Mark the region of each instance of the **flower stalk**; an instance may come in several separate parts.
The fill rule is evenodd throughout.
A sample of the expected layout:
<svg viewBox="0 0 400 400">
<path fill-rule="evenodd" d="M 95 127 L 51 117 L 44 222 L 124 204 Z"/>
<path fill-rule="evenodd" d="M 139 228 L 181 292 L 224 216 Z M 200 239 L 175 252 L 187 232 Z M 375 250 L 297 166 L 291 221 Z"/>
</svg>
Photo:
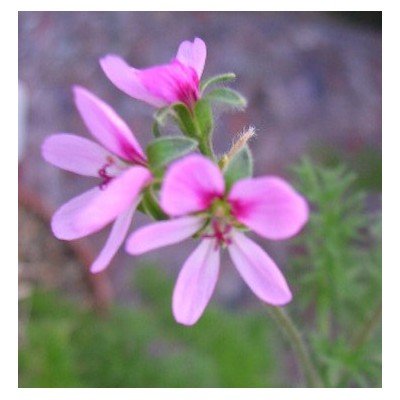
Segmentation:
<svg viewBox="0 0 400 400">
<path fill-rule="evenodd" d="M 215 158 L 214 152 L 213 152 L 211 143 L 210 138 L 206 136 L 206 137 L 201 138 L 198 143 L 199 148 L 200 152 L 212 160 L 216 159 Z"/>
<path fill-rule="evenodd" d="M 324 386 L 321 378 L 312 360 L 305 342 L 304 341 L 300 332 L 288 314 L 283 308 L 277 307 L 269 307 L 268 310 L 279 326 L 282 331 L 287 337 L 294 352 L 295 352 L 299 366 L 307 381 L 308 386 L 316 388 Z"/>
</svg>

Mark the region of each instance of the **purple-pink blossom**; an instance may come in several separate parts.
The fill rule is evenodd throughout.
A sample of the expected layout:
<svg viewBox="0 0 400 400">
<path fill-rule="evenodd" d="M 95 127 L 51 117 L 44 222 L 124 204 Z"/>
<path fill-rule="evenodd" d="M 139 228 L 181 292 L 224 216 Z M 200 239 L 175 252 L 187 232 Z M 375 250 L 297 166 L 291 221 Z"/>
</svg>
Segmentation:
<svg viewBox="0 0 400 400">
<path fill-rule="evenodd" d="M 216 164 L 201 155 L 190 155 L 172 164 L 167 171 L 161 188 L 160 203 L 165 212 L 173 218 L 167 221 L 155 222 L 136 231 L 127 239 L 126 248 L 129 253 L 137 255 L 161 247 L 177 243 L 194 235 L 201 239 L 201 243 L 188 258 L 180 271 L 173 294 L 173 311 L 176 321 L 186 325 L 192 325 L 200 318 L 212 295 L 218 278 L 220 263 L 220 249 L 227 248 L 231 258 L 240 275 L 250 288 L 262 300 L 277 307 L 286 304 L 292 299 L 291 292 L 283 275 L 276 264 L 260 246 L 244 235 L 243 231 L 249 228 L 265 238 L 276 240 L 292 237 L 300 231 L 308 219 L 308 205 L 304 198 L 282 179 L 274 176 L 242 179 L 236 182 L 230 190 L 226 190 L 223 174 Z"/>
<path fill-rule="evenodd" d="M 54 235 L 59 239 L 70 240 L 81 238 L 98 231 L 110 223 L 114 221 L 110 234 L 101 252 L 91 266 L 91 272 L 98 272 L 105 269 L 123 242 L 130 226 L 133 214 L 140 201 L 142 190 L 152 181 L 152 175 L 147 166 L 146 156 L 134 135 L 125 122 L 119 117 L 111 107 L 87 90 L 81 87 L 74 87 L 75 103 L 89 131 L 100 144 L 74 134 L 64 133 L 59 133 L 49 136 L 42 145 L 42 156 L 49 162 L 58 167 L 82 175 L 100 178 L 99 184 L 93 188 L 72 199 L 60 207 L 53 216 L 51 224 Z"/>
<path fill-rule="evenodd" d="M 107 76 L 112 82 L 116 86 L 122 91 L 135 98 L 146 102 L 155 107 L 164 107 L 177 102 L 181 102 L 191 109 L 200 96 L 199 85 L 205 64 L 206 56 L 206 45 L 201 39 L 195 38 L 193 42 L 187 41 L 182 42 L 174 59 L 168 64 L 159 65 L 144 69 L 137 69 L 130 66 L 120 57 L 115 55 L 107 55 L 100 60 L 101 67 Z"/>
</svg>

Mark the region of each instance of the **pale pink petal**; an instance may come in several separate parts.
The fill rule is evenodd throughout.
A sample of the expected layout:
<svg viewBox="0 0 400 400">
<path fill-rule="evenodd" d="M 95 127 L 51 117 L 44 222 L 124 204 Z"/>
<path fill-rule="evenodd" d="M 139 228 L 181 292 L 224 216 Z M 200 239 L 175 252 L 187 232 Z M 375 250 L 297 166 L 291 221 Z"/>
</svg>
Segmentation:
<svg viewBox="0 0 400 400">
<path fill-rule="evenodd" d="M 99 171 L 109 160 L 115 158 L 112 154 L 96 143 L 77 135 L 60 133 L 47 137 L 42 145 L 42 154 L 45 160 L 54 165 L 65 170 L 79 174 L 89 176 L 99 176 Z"/>
<path fill-rule="evenodd" d="M 232 206 L 232 212 L 239 221 L 264 237 L 275 240 L 285 239 L 295 235 L 301 230 L 308 219 L 309 212 L 307 203 L 303 197 L 298 193 L 286 182 L 282 179 L 277 177 L 263 177 L 259 178 L 251 178 L 238 181 L 233 186 L 229 195 L 229 200 Z"/>
<path fill-rule="evenodd" d="M 92 233 L 76 225 L 76 220 L 80 213 L 84 209 L 99 195 L 101 191 L 99 187 L 95 187 L 70 200 L 59 208 L 52 217 L 51 225 L 53 233 L 58 239 L 69 240 L 78 239 Z"/>
<path fill-rule="evenodd" d="M 148 89 L 143 85 L 140 74 L 141 71 L 129 66 L 121 57 L 114 55 L 107 55 L 100 60 L 101 67 L 106 75 L 117 88 L 129 95 L 135 98 L 146 102 L 156 107 L 163 107 L 168 103 L 163 99 L 157 97 L 150 93 Z"/>
<path fill-rule="evenodd" d="M 222 196 L 224 192 L 224 181 L 221 173 L 217 165 L 205 157 L 200 155 L 190 155 L 172 164 L 167 171 L 165 176 L 160 195 L 160 202 L 162 207 L 167 214 L 174 216 L 178 216 L 207 209 L 215 199 Z"/>
<path fill-rule="evenodd" d="M 203 72 L 206 59 L 207 52 L 206 45 L 203 40 L 199 38 L 195 38 L 193 42 L 187 41 L 182 42 L 179 47 L 176 57 L 180 62 L 188 66 L 193 68 L 196 72 L 199 79 L 201 78 Z"/>
<path fill-rule="evenodd" d="M 166 246 L 180 242 L 188 238 L 198 231 L 202 226 L 204 222 L 204 219 L 199 217 L 183 217 L 175 219 L 153 223 L 142 228 L 131 234 L 126 243 L 126 250 L 131 254 L 138 255 L 154 249 Z"/>
<path fill-rule="evenodd" d="M 99 195 L 82 210 L 77 216 L 75 222 L 80 229 L 85 230 L 89 233 L 97 231 L 115 219 L 118 215 L 127 210 L 139 195 L 144 187 L 151 182 L 152 176 L 149 170 L 140 166 L 136 166 L 130 168 L 117 177 L 111 180 L 104 189 L 100 191 Z"/>
<path fill-rule="evenodd" d="M 173 313 L 177 322 L 186 325 L 192 325 L 197 322 L 207 305 L 211 297 L 217 282 L 219 272 L 220 256 L 220 252 L 216 245 L 215 240 L 205 239 L 201 243 L 189 257 L 184 264 L 180 272 L 174 289 L 173 298 Z"/>
<path fill-rule="evenodd" d="M 127 125 L 116 113 L 112 108 L 93 94 L 84 88 L 76 86 L 74 87 L 75 101 L 76 105 L 86 125 L 93 136 L 110 151 L 124 159 L 141 164 L 145 164 L 146 158 L 141 147 L 130 129 Z"/>
<path fill-rule="evenodd" d="M 96 259 L 92 264 L 90 269 L 92 273 L 97 273 L 103 271 L 107 267 L 118 250 L 122 244 L 126 236 L 132 220 L 133 214 L 137 206 L 140 201 L 139 197 L 130 208 L 129 208 L 119 216 L 118 216 L 113 225 L 109 236 L 105 245 Z"/>
<path fill-rule="evenodd" d="M 291 301 L 292 297 L 291 292 L 282 273 L 274 262 L 264 251 L 261 247 L 241 233 L 236 231 L 232 237 L 232 244 L 227 246 L 232 260 L 243 279 L 254 293 L 262 300 L 270 304 L 278 306 L 284 305 Z"/>
<path fill-rule="evenodd" d="M 112 221 L 120 214 L 126 211 L 140 194 L 143 187 L 151 181 L 151 173 L 143 167 L 137 166 L 127 170 L 119 176 L 111 180 L 103 190 L 97 187 L 88 191 L 66 203 L 57 210 L 52 219 L 52 228 L 56 238 L 68 240 L 77 239 L 86 236 L 99 230 Z"/>
</svg>

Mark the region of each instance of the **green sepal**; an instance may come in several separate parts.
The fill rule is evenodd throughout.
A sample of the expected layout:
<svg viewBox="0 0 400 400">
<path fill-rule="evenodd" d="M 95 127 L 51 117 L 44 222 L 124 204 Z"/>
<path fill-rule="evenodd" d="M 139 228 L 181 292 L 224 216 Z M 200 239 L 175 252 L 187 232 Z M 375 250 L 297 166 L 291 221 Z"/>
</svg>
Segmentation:
<svg viewBox="0 0 400 400">
<path fill-rule="evenodd" d="M 161 128 L 164 124 L 167 117 L 170 113 L 171 112 L 171 108 L 169 105 L 168 107 L 164 107 L 156 111 L 153 116 L 154 120 L 153 124 L 152 125 L 152 130 L 153 136 L 157 138 L 161 136 Z"/>
<path fill-rule="evenodd" d="M 226 167 L 224 173 L 225 180 L 227 188 L 230 189 L 233 184 L 237 181 L 244 178 L 251 177 L 253 174 L 253 158 L 249 146 L 245 145 L 242 149 L 239 150 L 229 162 Z"/>
<path fill-rule="evenodd" d="M 196 125 L 193 119 L 193 116 L 190 110 L 182 103 L 175 103 L 172 107 L 175 113 L 175 118 L 181 130 L 186 136 L 193 137 L 197 137 L 197 130 Z"/>
<path fill-rule="evenodd" d="M 141 203 L 140 204 L 141 211 L 150 216 L 156 220 L 164 220 L 168 219 L 168 217 L 163 211 L 159 205 L 152 191 L 151 187 L 149 187 L 144 190 Z"/>
<path fill-rule="evenodd" d="M 138 206 L 137 208 L 137 212 L 138 211 L 144 214 L 147 214 L 146 208 L 145 210 L 143 203 L 141 202 L 143 201 L 141 201 Z"/>
<path fill-rule="evenodd" d="M 195 140 L 185 137 L 171 136 L 154 139 L 146 148 L 146 152 L 149 164 L 152 171 L 156 171 L 170 163 L 172 161 L 194 150 L 197 146 L 197 142 Z"/>
<path fill-rule="evenodd" d="M 218 84 L 228 82 L 233 80 L 236 79 L 236 75 L 233 73 L 225 73 L 223 74 L 216 75 L 214 76 L 209 78 L 202 83 L 201 82 L 200 89 L 201 93 L 203 93 L 207 87 L 214 84 Z"/>
<path fill-rule="evenodd" d="M 166 107 L 161 108 L 154 113 L 154 118 L 158 123 L 163 124 L 164 121 L 168 115 L 172 107 L 168 106 Z"/>
<path fill-rule="evenodd" d="M 152 125 L 152 133 L 155 138 L 159 138 L 161 136 L 160 125 L 158 121 L 156 120 L 155 120 Z"/>
<path fill-rule="evenodd" d="M 229 88 L 217 88 L 207 93 L 203 98 L 208 100 L 212 102 L 217 102 L 225 104 L 235 108 L 244 109 L 247 105 L 247 101 L 241 94 L 234 90 Z"/>
</svg>

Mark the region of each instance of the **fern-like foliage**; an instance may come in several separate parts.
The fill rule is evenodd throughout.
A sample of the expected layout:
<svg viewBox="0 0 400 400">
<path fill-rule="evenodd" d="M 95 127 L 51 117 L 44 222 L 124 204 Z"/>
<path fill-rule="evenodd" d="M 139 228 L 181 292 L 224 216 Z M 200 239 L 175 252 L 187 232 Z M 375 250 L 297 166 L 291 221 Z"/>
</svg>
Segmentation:
<svg viewBox="0 0 400 400">
<path fill-rule="evenodd" d="M 365 387 L 381 385 L 381 340 L 379 332 L 381 312 L 381 221 L 380 214 L 367 213 L 366 208 L 367 193 L 356 188 L 356 175 L 343 166 L 331 167 L 318 167 L 306 158 L 293 169 L 297 180 L 298 188 L 309 200 L 311 208 L 311 218 L 304 232 L 295 242 L 297 254 L 292 260 L 294 274 L 292 278 L 296 285 L 297 290 L 296 299 L 297 315 L 309 322 L 310 326 L 306 327 L 308 336 L 311 330 L 311 346 L 314 350 L 314 355 L 319 364 L 327 386 L 358 386 Z"/>
</svg>

